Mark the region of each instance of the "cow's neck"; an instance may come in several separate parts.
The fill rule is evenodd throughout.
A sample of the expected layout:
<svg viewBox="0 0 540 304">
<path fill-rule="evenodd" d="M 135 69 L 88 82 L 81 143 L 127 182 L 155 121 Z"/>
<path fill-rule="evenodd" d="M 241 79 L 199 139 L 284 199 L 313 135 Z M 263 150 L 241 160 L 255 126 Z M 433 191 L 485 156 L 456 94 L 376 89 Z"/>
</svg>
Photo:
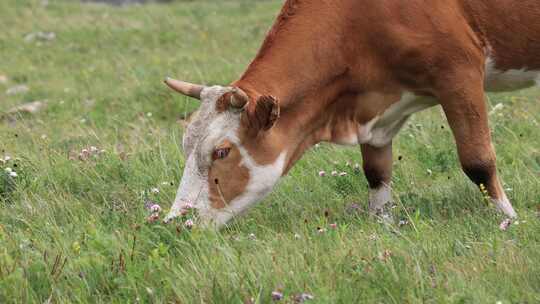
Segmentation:
<svg viewBox="0 0 540 304">
<path fill-rule="evenodd" d="M 339 31 L 339 23 L 342 22 L 338 17 L 335 6 L 331 9 L 326 8 L 325 1 L 306 3 L 294 0 L 288 0 L 283 7 L 281 12 L 258 53 L 240 79 L 234 85 L 241 87 L 254 99 L 260 95 L 272 95 L 278 98 L 282 111 L 303 100 L 306 95 L 333 85 L 333 82 L 347 71 L 343 55 L 340 50 L 335 47 L 341 38 Z M 315 21 L 314 15 L 319 16 Z"/>
<path fill-rule="evenodd" d="M 278 99 L 281 111 L 281 115 L 276 126 L 253 145 L 252 150 L 265 146 L 260 140 L 270 144 L 275 151 L 272 156 L 262 158 L 273 159 L 286 149 L 288 154 L 287 171 L 296 160 L 300 158 L 304 151 L 320 140 L 317 130 L 323 122 L 319 121 L 334 100 L 348 89 L 347 66 L 343 51 L 335 46 L 340 44 L 341 35 L 339 31 L 341 19 L 337 13 L 338 5 L 331 9 L 325 9 L 326 1 L 312 2 L 307 6 L 300 5 L 295 1 L 287 1 L 274 25 L 257 55 L 240 79 L 232 84 L 244 90 L 254 102 L 260 95 L 272 95 Z M 317 20 L 313 19 L 314 14 L 318 16 Z"/>
</svg>

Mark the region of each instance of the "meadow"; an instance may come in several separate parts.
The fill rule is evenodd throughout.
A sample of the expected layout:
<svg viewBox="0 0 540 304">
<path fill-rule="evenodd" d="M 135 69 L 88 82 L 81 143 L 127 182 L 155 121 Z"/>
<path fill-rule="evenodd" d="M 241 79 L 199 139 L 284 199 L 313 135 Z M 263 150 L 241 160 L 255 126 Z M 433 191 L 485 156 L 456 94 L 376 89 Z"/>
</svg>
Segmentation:
<svg viewBox="0 0 540 304">
<path fill-rule="evenodd" d="M 2 0 L 0 4 L 0 183 L 0 303 L 273 303 L 282 294 L 281 303 L 446 303 L 540 303 L 540 88 L 489 95 L 490 120 L 503 184 L 519 215 L 519 220 L 504 231 L 498 227 L 503 219 L 460 170 L 451 133 L 439 106 L 413 116 L 395 141 L 394 172 L 395 225 L 384 225 L 367 215 L 367 181 L 354 165 L 361 162 L 359 148 L 324 144 L 308 152 L 268 198 L 223 231 L 185 230 L 180 222 L 168 225 L 147 222 L 147 201 L 157 202 L 166 212 L 175 196 L 184 163 L 181 149 L 182 119 L 198 107 L 196 102 L 166 89 L 162 83 L 164 75 L 206 84 L 227 84 L 235 80 L 251 60 L 280 7 L 282 1 L 222 0 L 175 1 L 169 4 L 111 6 L 74 1 Z M 39 100 L 43 106 L 37 113 L 7 113 L 15 106 Z M 347 176 L 318 176 L 320 170 L 346 172 Z"/>
</svg>

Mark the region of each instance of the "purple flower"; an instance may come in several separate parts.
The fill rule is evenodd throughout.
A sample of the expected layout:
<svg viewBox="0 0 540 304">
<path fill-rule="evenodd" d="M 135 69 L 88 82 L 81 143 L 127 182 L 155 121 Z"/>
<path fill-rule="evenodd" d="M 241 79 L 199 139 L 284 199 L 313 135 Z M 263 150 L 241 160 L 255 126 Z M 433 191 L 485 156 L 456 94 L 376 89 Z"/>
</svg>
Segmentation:
<svg viewBox="0 0 540 304">
<path fill-rule="evenodd" d="M 154 213 L 158 213 L 161 212 L 161 208 L 160 205 L 156 204 L 155 204 L 150 207 L 150 211 Z"/>
<path fill-rule="evenodd" d="M 193 220 L 189 219 L 185 221 L 184 225 L 187 229 L 191 229 L 194 225 L 194 224 Z"/>
<path fill-rule="evenodd" d="M 275 301 L 279 301 L 283 299 L 283 293 L 282 293 L 278 291 L 273 291 L 271 294 L 272 300 Z"/>
<path fill-rule="evenodd" d="M 499 225 L 500 230 L 505 231 L 508 229 L 512 222 L 511 219 L 508 218 L 506 219 L 502 222 L 501 221 L 500 227 Z"/>
<path fill-rule="evenodd" d="M 321 177 L 322 177 L 326 176 L 326 172 L 324 171 L 319 171 L 318 175 Z"/>
</svg>

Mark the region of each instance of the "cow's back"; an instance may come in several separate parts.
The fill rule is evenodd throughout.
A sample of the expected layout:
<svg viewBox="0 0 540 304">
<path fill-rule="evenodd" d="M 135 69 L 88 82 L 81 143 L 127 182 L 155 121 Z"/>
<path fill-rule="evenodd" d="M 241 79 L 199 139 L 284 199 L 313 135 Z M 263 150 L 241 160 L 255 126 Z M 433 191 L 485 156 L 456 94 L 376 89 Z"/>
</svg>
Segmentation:
<svg viewBox="0 0 540 304">
<path fill-rule="evenodd" d="M 540 1 L 536 0 L 522 0 L 518 1 L 510 0 L 460 0 L 462 5 L 464 13 L 474 31 L 487 44 L 489 55 L 496 63 L 498 68 L 502 70 L 527 68 L 528 69 L 540 69 Z"/>
</svg>

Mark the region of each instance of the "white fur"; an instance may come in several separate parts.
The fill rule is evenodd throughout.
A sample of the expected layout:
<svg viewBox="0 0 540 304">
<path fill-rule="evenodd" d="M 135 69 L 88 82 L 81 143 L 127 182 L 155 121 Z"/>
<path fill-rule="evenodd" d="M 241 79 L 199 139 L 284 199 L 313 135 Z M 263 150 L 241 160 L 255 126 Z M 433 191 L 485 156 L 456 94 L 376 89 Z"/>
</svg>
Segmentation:
<svg viewBox="0 0 540 304">
<path fill-rule="evenodd" d="M 388 145 L 410 116 L 415 113 L 435 105 L 436 101 L 432 98 L 419 97 L 409 92 L 405 92 L 402 96 L 400 100 L 392 105 L 381 114 L 365 124 L 358 127 L 358 143 L 365 144 L 369 144 L 373 146 L 380 147 Z"/>
<path fill-rule="evenodd" d="M 514 69 L 503 71 L 497 69 L 495 61 L 489 56 L 486 61 L 485 68 L 486 79 L 485 82 L 485 87 L 487 91 L 508 91 L 526 88 L 534 85 L 535 83 L 540 86 L 540 70 L 530 70 L 525 67 L 521 69 Z"/>
<path fill-rule="evenodd" d="M 384 184 L 376 189 L 369 189 L 369 209 L 371 213 L 376 213 L 381 212 L 386 204 L 392 200 L 391 191 L 391 186 Z"/>
<path fill-rule="evenodd" d="M 499 210 L 509 217 L 514 218 L 518 217 L 517 216 L 517 215 L 506 195 L 507 194 L 503 194 L 503 197 L 500 199 L 492 199 L 492 201 Z"/>
<path fill-rule="evenodd" d="M 215 226 L 219 227 L 225 224 L 234 217 L 244 212 L 255 203 L 262 199 L 269 194 L 282 175 L 285 165 L 287 152 L 282 152 L 274 163 L 264 166 L 258 165 L 251 157 L 245 149 L 241 145 L 236 145 L 238 146 L 243 158 L 242 164 L 247 167 L 250 173 L 250 179 L 244 193 L 230 202 L 226 208 L 219 210 L 213 210 L 211 219 Z"/>
</svg>

